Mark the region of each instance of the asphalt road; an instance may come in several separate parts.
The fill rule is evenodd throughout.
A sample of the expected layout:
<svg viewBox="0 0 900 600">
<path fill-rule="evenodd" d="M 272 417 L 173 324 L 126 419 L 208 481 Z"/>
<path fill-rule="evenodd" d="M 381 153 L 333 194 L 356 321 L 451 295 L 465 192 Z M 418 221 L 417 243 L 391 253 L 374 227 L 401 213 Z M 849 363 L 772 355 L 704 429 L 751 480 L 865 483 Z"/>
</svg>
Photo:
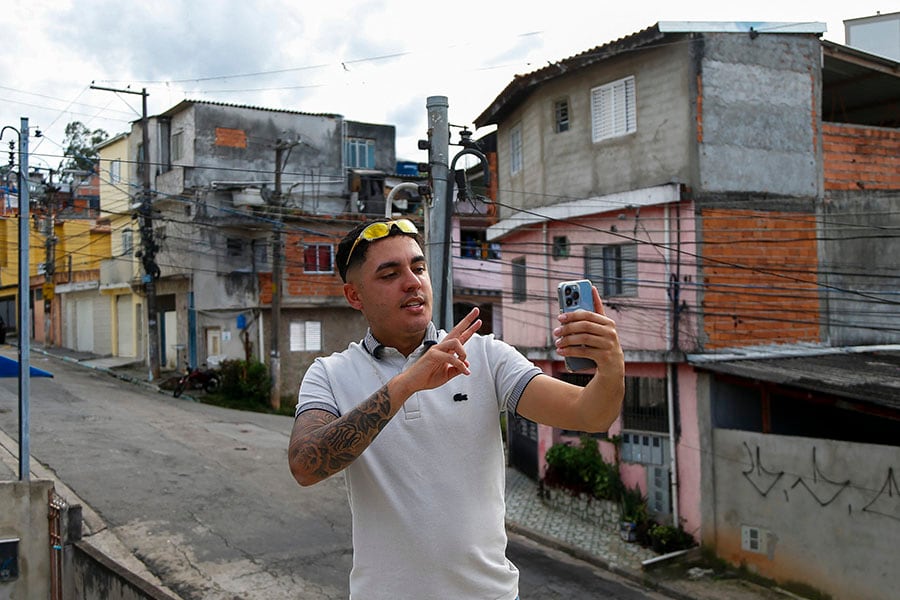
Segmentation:
<svg viewBox="0 0 900 600">
<path fill-rule="evenodd" d="M 55 379 L 31 379 L 30 414 L 30 444 L 33 458 L 53 472 L 86 506 L 86 521 L 92 528 L 90 540 L 114 553 L 133 554 L 154 580 L 184 599 L 336 599 L 348 596 L 347 578 L 352 558 L 349 511 L 342 477 L 335 477 L 311 488 L 300 488 L 289 475 L 286 454 L 291 418 L 223 409 L 165 395 L 62 360 L 34 356 L 31 363 L 54 373 Z M 522 572 L 520 592 L 523 599 L 602 598 L 629 600 L 667 598 L 519 536 L 512 536 L 508 554 Z M 9 438 L 18 438 L 18 396 L 16 379 L 0 380 L 0 427 Z"/>
</svg>

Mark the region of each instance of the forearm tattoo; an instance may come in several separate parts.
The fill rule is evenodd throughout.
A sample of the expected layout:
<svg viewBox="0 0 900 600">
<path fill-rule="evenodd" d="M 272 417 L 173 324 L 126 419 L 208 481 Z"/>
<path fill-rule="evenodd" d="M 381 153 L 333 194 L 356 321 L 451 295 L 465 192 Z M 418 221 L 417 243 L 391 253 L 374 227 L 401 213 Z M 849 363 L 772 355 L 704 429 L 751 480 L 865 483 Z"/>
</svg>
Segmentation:
<svg viewBox="0 0 900 600">
<path fill-rule="evenodd" d="M 341 471 L 354 461 L 372 442 L 388 423 L 392 415 L 390 396 L 386 385 L 365 401 L 338 419 L 323 411 L 309 411 L 298 417 L 290 449 L 290 461 L 299 471 L 309 473 L 323 479 Z"/>
</svg>

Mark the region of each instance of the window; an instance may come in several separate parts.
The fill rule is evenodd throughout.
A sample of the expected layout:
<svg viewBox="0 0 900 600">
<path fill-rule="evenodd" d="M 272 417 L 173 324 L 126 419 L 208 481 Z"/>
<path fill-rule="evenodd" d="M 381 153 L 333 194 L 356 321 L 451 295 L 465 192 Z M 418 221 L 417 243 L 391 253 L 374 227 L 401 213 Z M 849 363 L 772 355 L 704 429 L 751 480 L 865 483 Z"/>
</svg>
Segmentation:
<svg viewBox="0 0 900 600">
<path fill-rule="evenodd" d="M 623 428 L 629 430 L 668 433 L 668 408 L 665 378 L 631 377 L 625 377 L 625 395 L 622 408 Z"/>
<path fill-rule="evenodd" d="M 333 273 L 332 254 L 333 247 L 329 244 L 310 244 L 304 246 L 303 254 L 304 256 L 304 271 L 308 273 Z"/>
<path fill-rule="evenodd" d="M 522 136 L 521 125 L 515 125 L 510 133 L 510 173 L 515 174 L 522 170 L 523 164 L 523 159 Z"/>
<path fill-rule="evenodd" d="M 138 143 L 137 148 L 136 173 L 138 178 L 142 177 L 144 172 L 144 147 L 142 143 Z"/>
<path fill-rule="evenodd" d="M 115 159 L 110 162 L 109 174 L 110 178 L 110 183 L 114 184 L 122 182 L 121 171 L 121 160 Z"/>
<path fill-rule="evenodd" d="M 552 257 L 557 260 L 558 260 L 570 257 L 570 244 L 567 236 L 553 236 Z"/>
<path fill-rule="evenodd" d="M 554 103 L 554 112 L 555 130 L 558 134 L 569 130 L 569 108 L 568 99 L 559 100 Z"/>
<path fill-rule="evenodd" d="M 595 142 L 636 132 L 635 80 L 632 76 L 591 89 L 592 142 Z"/>
<path fill-rule="evenodd" d="M 133 250 L 133 232 L 130 228 L 128 229 L 123 229 L 121 232 L 122 256 L 130 255 Z"/>
<path fill-rule="evenodd" d="M 526 259 L 523 257 L 512 260 L 512 301 L 515 303 L 520 303 L 525 301 L 527 297 L 526 272 Z"/>
<path fill-rule="evenodd" d="M 606 297 L 617 296 L 636 296 L 638 291 L 637 266 L 637 243 L 611 245 L 594 245 L 585 247 L 585 271 L 586 277 L 596 284 L 602 296 Z"/>
<path fill-rule="evenodd" d="M 240 238 L 227 238 L 226 243 L 227 257 L 241 257 L 244 252 L 244 240 Z"/>
<path fill-rule="evenodd" d="M 463 258 L 470 258 L 484 260 L 494 260 L 499 259 L 499 244 L 495 243 L 488 243 L 486 236 L 486 232 L 484 229 L 478 230 L 467 230 L 463 229 L 460 233 L 461 238 L 460 249 L 460 256 Z"/>
<path fill-rule="evenodd" d="M 268 264 L 268 258 L 269 254 L 268 250 L 269 246 L 268 240 L 264 239 L 256 239 L 252 241 L 253 254 L 257 265 L 264 265 Z"/>
<path fill-rule="evenodd" d="M 375 168 L 375 141 L 371 139 L 359 138 L 348 138 L 345 143 L 345 149 L 347 166 L 353 168 L 364 168 L 371 169 Z"/>
<path fill-rule="evenodd" d="M 169 119 L 164 118 L 160 118 L 158 122 L 158 155 L 157 174 L 166 172 L 171 169 L 171 155 L 170 151 L 171 123 Z"/>
<path fill-rule="evenodd" d="M 322 347 L 321 330 L 321 322 L 317 321 L 292 321 L 289 328 L 290 338 L 290 352 L 310 352 L 321 351 Z"/>
<path fill-rule="evenodd" d="M 182 160 L 183 156 L 183 132 L 180 131 L 173 134 L 170 139 L 170 154 L 172 163 Z"/>
</svg>

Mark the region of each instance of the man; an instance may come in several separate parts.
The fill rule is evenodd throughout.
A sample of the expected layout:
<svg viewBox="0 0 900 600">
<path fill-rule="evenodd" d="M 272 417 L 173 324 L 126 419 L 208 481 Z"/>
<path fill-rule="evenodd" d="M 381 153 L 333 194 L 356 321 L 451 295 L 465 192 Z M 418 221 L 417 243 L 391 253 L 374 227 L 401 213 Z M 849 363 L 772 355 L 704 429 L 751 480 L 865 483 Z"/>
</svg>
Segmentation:
<svg viewBox="0 0 900 600">
<path fill-rule="evenodd" d="M 506 558 L 504 487 L 505 466 L 498 415 L 508 407 L 522 417 L 557 427 L 586 431 L 605 431 L 620 413 L 624 384 L 624 359 L 613 320 L 606 317 L 596 287 L 593 291 L 595 312 L 582 311 L 560 314 L 560 326 L 553 331 L 559 355 L 593 359 L 599 368 L 584 389 L 546 375 L 510 346 L 489 336 L 478 335 L 478 309 L 474 309 L 449 332 L 437 331 L 432 323 L 432 290 L 420 239 L 413 222 L 381 220 L 356 227 L 340 243 L 336 258 L 348 304 L 363 313 L 370 327 L 365 338 L 346 350 L 315 361 L 302 381 L 289 451 L 290 470 L 300 485 L 310 485 L 345 470 L 352 516 L 354 556 L 349 588 L 352 600 L 461 599 L 515 600 L 518 594 L 518 571 Z"/>
</svg>

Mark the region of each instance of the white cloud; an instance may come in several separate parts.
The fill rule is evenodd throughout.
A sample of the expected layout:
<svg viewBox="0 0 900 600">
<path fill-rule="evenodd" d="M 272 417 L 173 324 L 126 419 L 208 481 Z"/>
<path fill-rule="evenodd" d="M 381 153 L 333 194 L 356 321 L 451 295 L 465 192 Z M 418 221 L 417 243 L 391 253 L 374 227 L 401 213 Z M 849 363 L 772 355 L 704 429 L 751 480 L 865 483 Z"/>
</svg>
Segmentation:
<svg viewBox="0 0 900 600">
<path fill-rule="evenodd" d="M 686 0 L 676 5 L 657 1 L 618 6 L 589 0 L 568 3 L 461 0 L 451 3 L 399 0 L 359 0 L 316 3 L 269 0 L 246 1 L 168 0 L 152 3 L 124 3 L 111 0 L 52 1 L 48 0 L 13 0 L 4 12 L 8 17 L 0 69 L 6 76 L 0 84 L 0 124 L 18 127 L 20 116 L 29 116 L 31 126 L 42 126 L 49 140 L 37 144 L 37 161 L 57 165 L 65 125 L 75 119 L 113 134 L 127 130 L 129 121 L 139 117 L 140 98 L 89 89 L 92 81 L 111 87 L 148 88 L 151 114 L 161 113 L 185 97 L 303 111 L 342 114 L 348 119 L 396 125 L 398 158 L 424 161 L 424 153 L 416 149 L 416 140 L 426 136 L 426 98 L 433 95 L 448 96 L 451 123 L 469 125 L 518 73 L 530 72 L 554 61 L 628 35 L 663 20 L 701 20 L 826 21 L 826 38 L 843 43 L 843 20 L 875 13 L 877 7 L 856 6 L 851 13 L 839 3 L 758 1 L 749 9 L 712 1 Z"/>
</svg>

